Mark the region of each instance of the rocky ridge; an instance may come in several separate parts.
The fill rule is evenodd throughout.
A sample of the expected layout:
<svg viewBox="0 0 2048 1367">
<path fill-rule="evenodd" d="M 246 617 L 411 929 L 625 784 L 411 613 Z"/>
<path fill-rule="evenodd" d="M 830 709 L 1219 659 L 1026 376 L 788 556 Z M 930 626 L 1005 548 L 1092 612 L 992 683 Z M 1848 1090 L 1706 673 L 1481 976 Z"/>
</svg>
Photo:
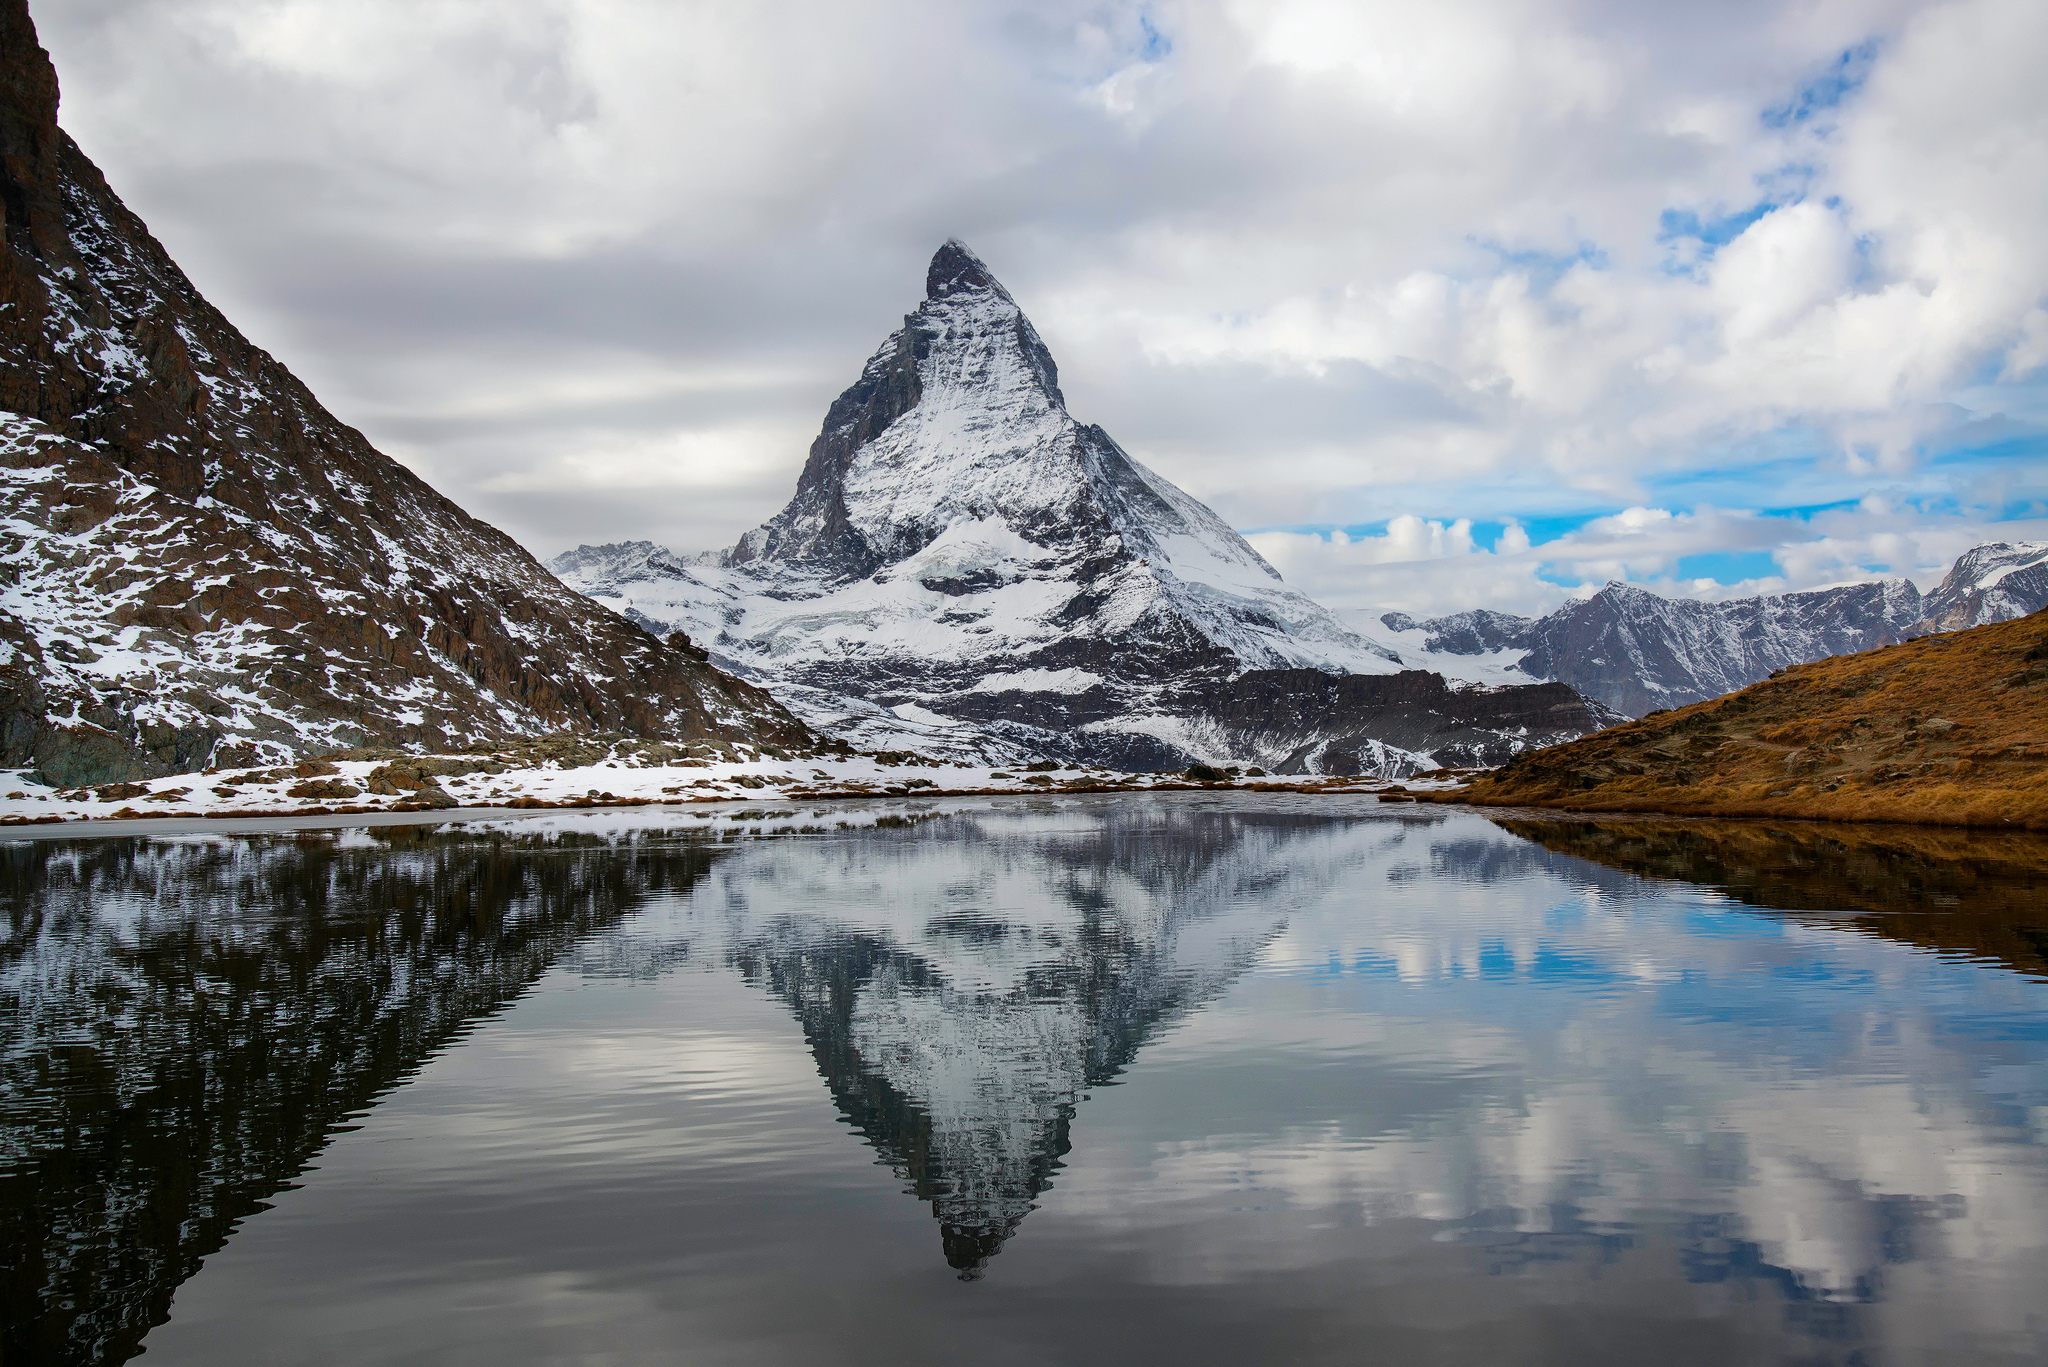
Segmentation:
<svg viewBox="0 0 2048 1367">
<path fill-rule="evenodd" d="M 1911 629 L 1914 635 L 1957 630 L 2022 617 L 2048 606 L 2048 542 L 1995 542 L 1978 545 L 1958 558 L 1940 585 L 1922 601 L 1923 618 Z"/>
<path fill-rule="evenodd" d="M 0 767 L 31 768 L 55 784 L 108 782 L 227 765 L 271 764 L 330 749 L 377 744 L 435 748 L 563 731 L 623 733 L 718 745 L 804 749 L 817 739 L 770 697 L 572 593 L 504 534 L 468 515 L 332 416 L 284 366 L 252 344 L 204 299 L 57 122 L 58 81 L 22 0 L 0 0 L 0 191 L 7 225 L 0 253 L 0 476 L 8 495 L 0 521 Z"/>
<path fill-rule="evenodd" d="M 1518 678 L 1556 680 L 1630 717 L 1713 698 L 1747 686 L 1789 666 L 1869 649 L 1932 633 L 2009 620 L 2048 606 L 2048 543 L 1995 543 L 1977 546 L 1958 558 L 1941 585 L 1925 597 L 1909 580 L 1895 579 L 1802 592 L 1707 602 L 1669 598 L 1616 581 L 1589 598 L 1535 619 L 1482 610 L 1419 621 L 1396 611 L 1379 619 L 1402 654 L 1456 677 L 1494 682 Z"/>
<path fill-rule="evenodd" d="M 1205 506 L 1134 460 L 1103 430 L 1068 414 L 1053 358 L 1014 298 L 957 240 L 940 247 L 927 271 L 926 296 L 829 410 L 788 506 L 724 553 L 682 557 L 647 542 L 576 549 L 551 563 L 565 581 L 661 635 L 682 630 L 721 663 L 772 688 L 812 724 L 863 745 L 902 744 L 928 753 L 999 761 L 1034 755 L 1135 769 L 1179 768 L 1196 759 L 1290 767 L 1367 764 L 1369 772 L 1409 773 L 1457 760 L 1494 762 L 1521 748 L 1584 733 L 1609 720 L 1563 689 L 1532 695 L 1403 674 L 1402 658 L 1287 586 L 1248 543 Z M 1403 678 L 1398 685 L 1331 688 L 1328 679 Z M 1269 705 L 1255 717 L 1242 704 L 1251 697 Z"/>
</svg>

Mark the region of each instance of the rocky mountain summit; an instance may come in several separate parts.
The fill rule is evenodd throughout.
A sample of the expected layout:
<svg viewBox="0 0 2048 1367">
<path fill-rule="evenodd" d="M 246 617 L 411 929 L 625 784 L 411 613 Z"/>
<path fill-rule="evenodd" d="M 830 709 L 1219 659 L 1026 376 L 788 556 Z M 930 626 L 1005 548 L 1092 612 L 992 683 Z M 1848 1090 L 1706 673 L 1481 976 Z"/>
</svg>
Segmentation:
<svg viewBox="0 0 2048 1367">
<path fill-rule="evenodd" d="M 1923 618 L 1912 628 L 1915 635 L 1952 631 L 2024 617 L 2048 605 L 2048 542 L 1995 542 L 1978 545 L 1959 557 L 1939 586 L 1922 601 Z"/>
<path fill-rule="evenodd" d="M 129 779 L 364 745 L 449 747 L 560 731 L 620 733 L 707 745 L 809 746 L 816 738 L 770 697 L 569 591 L 505 535 L 468 515 L 328 413 L 299 381 L 211 307 L 58 124 L 58 81 L 22 0 L 0 0 L 0 194 L 6 217 L 0 264 L 0 600 L 0 767 L 31 768 L 58 785 Z"/>
<path fill-rule="evenodd" d="M 1909 580 L 1896 579 L 1803 592 L 1707 602 L 1669 599 L 1637 586 L 1611 582 L 1598 593 L 1536 620 L 1483 610 L 1421 621 L 1396 612 L 1379 619 L 1405 657 L 1421 659 L 1451 676 L 1495 681 L 1511 677 L 1557 680 L 1622 713 L 1634 716 L 1732 693 L 1787 667 L 1870 649 L 1927 634 L 2010 620 L 2048 605 L 2048 543 L 1981 544 L 1959 558 L 1937 590 L 1924 596 Z"/>
<path fill-rule="evenodd" d="M 867 361 L 859 379 L 832 404 L 787 507 L 724 553 L 682 557 L 646 542 L 576 549 L 551 563 L 564 580 L 659 634 L 687 632 L 721 662 L 770 687 L 818 727 L 860 742 L 987 758 L 1038 755 L 1144 770 L 1226 759 L 1287 768 L 1366 763 L 1388 773 L 1489 758 L 1593 730 L 1604 720 L 1568 690 L 1501 691 L 1405 674 L 1397 652 L 1348 630 L 1328 611 L 1293 589 L 1213 511 L 1132 459 L 1105 431 L 1068 414 L 1053 357 L 1011 295 L 967 247 L 949 240 L 930 261 L 924 301 Z M 1365 687 L 1377 675 L 1405 682 Z M 1331 691 L 1332 677 L 1361 685 Z"/>
</svg>

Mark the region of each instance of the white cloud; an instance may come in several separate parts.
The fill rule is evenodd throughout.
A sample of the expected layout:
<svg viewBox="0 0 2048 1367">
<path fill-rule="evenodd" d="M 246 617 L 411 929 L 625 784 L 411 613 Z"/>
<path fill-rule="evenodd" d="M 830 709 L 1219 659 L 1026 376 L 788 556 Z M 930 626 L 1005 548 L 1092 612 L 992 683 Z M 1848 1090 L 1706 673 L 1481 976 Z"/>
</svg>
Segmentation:
<svg viewBox="0 0 2048 1367">
<path fill-rule="evenodd" d="M 1350 536 L 1342 532 L 1258 532 L 1249 539 L 1289 582 L 1369 629 L 1382 610 L 1399 609 L 1422 618 L 1475 608 L 1538 616 L 1615 579 L 1639 583 L 1668 595 L 1718 599 L 1762 593 L 1790 592 L 1887 577 L 1905 577 L 1930 590 L 1962 551 L 1989 539 L 2048 539 L 2048 517 L 1994 523 L 1952 515 L 1939 517 L 1873 493 L 1859 505 L 1793 518 L 1703 506 L 1687 512 L 1635 506 L 1533 545 L 1526 529 L 1511 522 L 1489 547 L 1480 543 L 1467 520 L 1444 524 L 1403 514 L 1378 535 Z M 1681 573 L 1689 557 L 1730 555 L 1769 556 L 1772 571 L 1729 579 Z"/>
<path fill-rule="evenodd" d="M 1418 605 L 1459 565 L 1507 576 L 1454 591 L 1534 606 L 1559 594 L 1514 554 L 1455 549 L 1457 524 L 1637 504 L 1671 510 L 1670 531 L 1553 561 L 1668 576 L 1680 545 L 1783 527 L 1705 507 L 1837 503 L 1907 481 L 1927 543 L 2048 496 L 2039 468 L 1950 459 L 1978 429 L 2039 444 L 2048 415 L 2048 103 L 2038 96 L 2048 11 L 2024 0 L 1736 0 L 1706 8 L 1612 1 L 1080 0 L 685 7 L 646 0 L 107 0 L 37 13 L 65 84 L 64 120 L 216 301 L 376 439 L 544 552 L 598 535 L 720 545 L 785 499 L 824 406 L 918 295 L 923 257 L 954 232 L 983 250 L 1055 347 L 1071 406 L 1242 526 L 1364 524 L 1408 513 L 1443 527 L 1441 556 L 1344 543 L 1297 551 L 1334 598 L 1410 582 Z"/>
</svg>

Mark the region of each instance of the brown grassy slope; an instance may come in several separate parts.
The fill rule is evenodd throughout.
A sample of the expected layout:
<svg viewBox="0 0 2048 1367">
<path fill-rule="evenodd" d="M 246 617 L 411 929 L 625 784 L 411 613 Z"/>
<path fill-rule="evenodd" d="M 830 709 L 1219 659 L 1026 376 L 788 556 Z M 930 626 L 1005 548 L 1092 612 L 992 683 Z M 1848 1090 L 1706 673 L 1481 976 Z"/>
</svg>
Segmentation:
<svg viewBox="0 0 2048 1367">
<path fill-rule="evenodd" d="M 1648 717 L 1564 745 L 1526 753 L 1449 799 L 1491 806 L 1553 807 L 1606 812 L 1647 811 L 1694 815 L 1787 817 L 2048 829 L 2048 611 L 2024 618 L 1798 666 L 1723 698 Z"/>
</svg>

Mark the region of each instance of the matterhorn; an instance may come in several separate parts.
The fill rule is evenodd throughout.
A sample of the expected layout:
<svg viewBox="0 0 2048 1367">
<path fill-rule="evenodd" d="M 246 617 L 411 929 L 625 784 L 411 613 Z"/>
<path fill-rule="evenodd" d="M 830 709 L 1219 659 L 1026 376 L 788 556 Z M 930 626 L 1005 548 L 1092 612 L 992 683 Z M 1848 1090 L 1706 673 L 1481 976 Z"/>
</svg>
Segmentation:
<svg viewBox="0 0 2048 1367">
<path fill-rule="evenodd" d="M 1010 293 L 963 243 L 949 240 L 931 260 L 923 303 L 881 345 L 827 414 L 788 506 L 723 552 L 683 556 L 646 542 L 577 548 L 550 565 L 564 580 L 661 635 L 683 631 L 723 666 L 765 686 L 813 724 L 858 744 L 1005 761 L 1038 756 L 1134 769 L 1176 768 L 1194 761 L 1239 762 L 1289 771 L 1408 773 L 1442 764 L 1497 762 L 1519 749 L 1580 735 L 1612 719 L 1561 684 L 1485 687 L 1408 669 L 1394 649 L 1359 635 L 1296 590 L 1209 508 L 1130 457 L 1107 432 L 1068 413 L 1052 355 Z"/>
</svg>

